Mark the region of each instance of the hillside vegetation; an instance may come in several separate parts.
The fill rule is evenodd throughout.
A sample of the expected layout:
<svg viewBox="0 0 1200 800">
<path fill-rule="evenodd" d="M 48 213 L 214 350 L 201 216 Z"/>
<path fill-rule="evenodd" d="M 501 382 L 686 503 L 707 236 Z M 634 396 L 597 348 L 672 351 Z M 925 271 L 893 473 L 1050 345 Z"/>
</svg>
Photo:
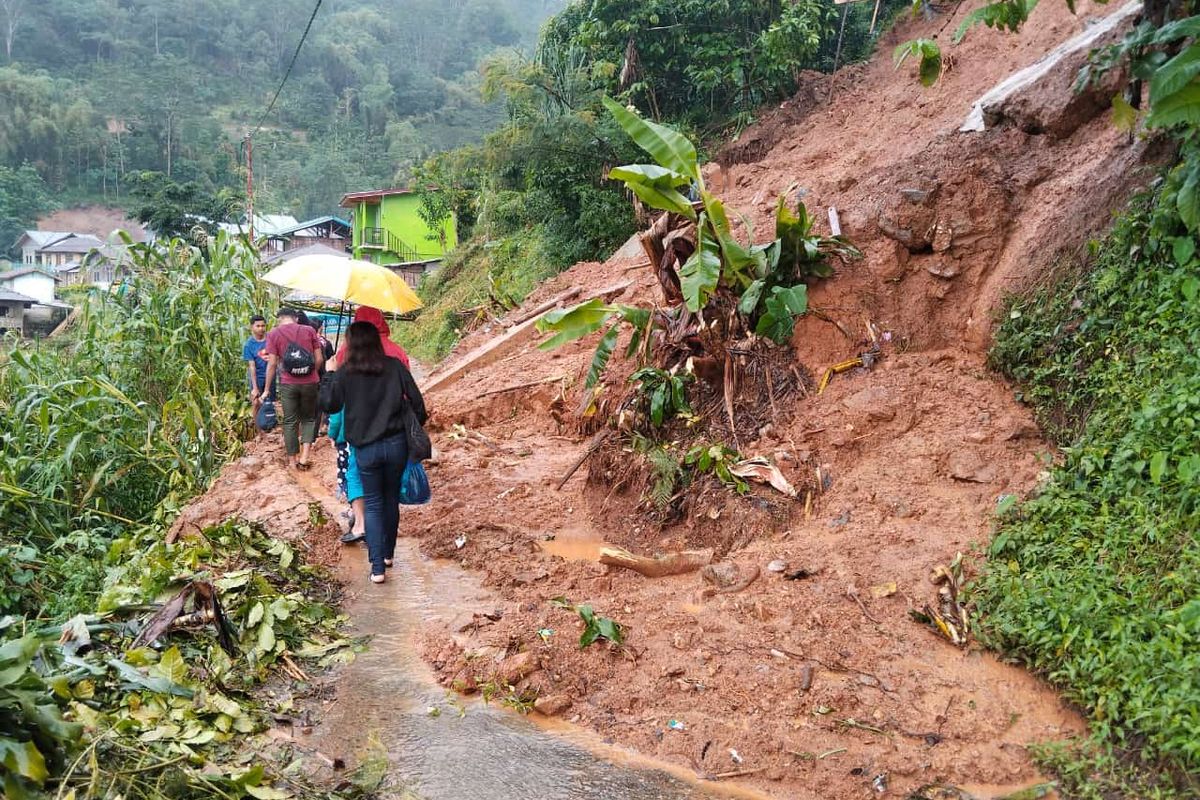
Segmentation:
<svg viewBox="0 0 1200 800">
<path fill-rule="evenodd" d="M 421 290 L 427 306 L 418 323 L 403 330 L 406 344 L 424 359 L 441 359 L 461 334 L 462 323 L 502 312 L 524 298 L 537 282 L 579 261 L 606 259 L 636 228 L 635 212 L 622 185 L 606 179 L 608 168 L 635 160 L 640 152 L 602 107 L 602 97 L 611 96 L 658 120 L 676 124 L 695 136 L 719 143 L 748 125 L 762 106 L 790 96 L 818 71 L 868 56 L 881 24 L 872 35 L 870 4 L 846 6 L 845 28 L 834 4 L 825 0 L 790 3 L 737 0 L 725 3 L 653 1 L 631 5 L 617 0 L 590 0 L 570 4 L 544 26 L 533 59 L 510 54 L 487 58 L 482 67 L 484 100 L 504 99 L 506 122 L 482 142 L 433 156 L 417 171 L 422 183 L 454 188 L 429 198 L 431 214 L 455 212 L 466 242 Z M 883 3 L 879 16 L 885 20 L 905 3 Z"/>
<path fill-rule="evenodd" d="M 314 7 L 312 0 L 13 0 L 0 5 L 0 84 L 0 166 L 33 165 L 61 205 L 82 198 L 123 204 L 131 177 L 142 171 L 162 172 L 181 182 L 196 180 L 209 190 L 245 188 L 241 139 L 261 121 L 254 156 L 259 208 L 309 215 L 332 212 L 342 191 L 386 185 L 434 150 L 478 139 L 502 119 L 502 108 L 479 99 L 478 60 L 497 49 L 530 47 L 542 20 L 562 6 L 557 0 L 342 0 L 324 3 L 274 110 L 263 115 L 292 58 Z"/>
</svg>

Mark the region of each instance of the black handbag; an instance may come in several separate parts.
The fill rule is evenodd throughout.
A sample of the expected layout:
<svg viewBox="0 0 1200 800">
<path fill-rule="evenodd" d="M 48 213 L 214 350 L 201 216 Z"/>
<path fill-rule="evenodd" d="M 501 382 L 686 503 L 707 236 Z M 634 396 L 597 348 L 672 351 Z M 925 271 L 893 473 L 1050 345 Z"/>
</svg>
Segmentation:
<svg viewBox="0 0 1200 800">
<path fill-rule="evenodd" d="M 404 414 L 405 435 L 407 442 L 408 462 L 418 462 L 432 458 L 432 444 L 429 436 L 422 426 L 412 408 L 406 402 Z"/>
</svg>

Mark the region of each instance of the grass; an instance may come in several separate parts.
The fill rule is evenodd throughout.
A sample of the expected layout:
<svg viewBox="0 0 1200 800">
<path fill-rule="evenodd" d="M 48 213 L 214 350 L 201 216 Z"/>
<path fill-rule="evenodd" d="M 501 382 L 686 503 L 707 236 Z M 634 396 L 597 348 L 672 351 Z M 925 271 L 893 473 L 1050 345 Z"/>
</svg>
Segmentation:
<svg viewBox="0 0 1200 800">
<path fill-rule="evenodd" d="M 477 237 L 461 244 L 447 259 L 439 270 L 426 278 L 417 291 L 426 304 L 415 321 L 398 326 L 395 335 L 404 348 L 417 359 L 431 365 L 443 359 L 463 335 L 466 321 L 459 313 L 482 306 L 497 316 L 520 303 L 542 281 L 558 273 L 560 269 L 546 253 L 545 237 L 536 227 L 527 234 L 488 241 Z"/>
<path fill-rule="evenodd" d="M 1173 213 L 1150 196 L 1138 199 L 1104 242 L 1094 247 L 1091 267 L 1083 276 L 1012 301 L 999 328 L 991 358 L 993 366 L 1017 382 L 1021 393 L 1062 448 L 1062 460 L 1039 493 L 1002 516 L 990 547 L 990 562 L 972 590 L 983 614 L 984 642 L 1017 657 L 1045 676 L 1085 711 L 1091 724 L 1092 740 L 1073 748 L 1044 752 L 1045 763 L 1059 771 L 1072 797 L 1193 797 L 1200 780 L 1200 481 L 1200 353 L 1196 346 L 1200 320 L 1200 266 L 1194 238 L 1186 236 Z"/>
</svg>

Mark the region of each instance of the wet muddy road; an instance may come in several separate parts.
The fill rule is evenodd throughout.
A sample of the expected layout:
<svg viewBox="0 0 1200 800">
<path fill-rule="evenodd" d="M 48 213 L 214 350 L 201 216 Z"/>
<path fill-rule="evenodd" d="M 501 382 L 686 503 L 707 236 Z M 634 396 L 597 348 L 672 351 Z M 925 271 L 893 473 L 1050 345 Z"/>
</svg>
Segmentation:
<svg viewBox="0 0 1200 800">
<path fill-rule="evenodd" d="M 382 797 L 430 800 L 673 800 L 679 798 L 764 797 L 732 787 L 695 784 L 685 773 L 606 745 L 588 733 L 556 722 L 552 731 L 493 701 L 491 705 L 448 693 L 436 683 L 412 644 L 413 633 L 423 622 L 452 619 L 464 606 L 477 607 L 486 602 L 486 593 L 471 584 L 470 578 L 457 567 L 424 560 L 411 541 L 401 539 L 388 583 L 378 587 L 368 583 L 364 550 L 348 549 L 341 570 L 353 598 L 347 606 L 356 631 L 373 636 L 369 649 L 346 668 L 338 684 L 337 697 L 314 732 L 314 744 L 324 752 L 345 755 L 353 763 L 386 750 L 390 768 Z"/>
</svg>

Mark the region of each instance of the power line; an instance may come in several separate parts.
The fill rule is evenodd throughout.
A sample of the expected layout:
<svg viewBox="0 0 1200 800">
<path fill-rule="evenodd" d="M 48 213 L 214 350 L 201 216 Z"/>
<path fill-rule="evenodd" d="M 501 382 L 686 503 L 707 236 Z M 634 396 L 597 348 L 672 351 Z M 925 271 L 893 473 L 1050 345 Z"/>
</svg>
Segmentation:
<svg viewBox="0 0 1200 800">
<path fill-rule="evenodd" d="M 309 33 L 323 0 L 317 0 L 314 8 L 286 71 L 272 99 L 256 125 L 251 135 L 257 132 L 273 108 L 296 63 L 302 47 Z"/>
</svg>

